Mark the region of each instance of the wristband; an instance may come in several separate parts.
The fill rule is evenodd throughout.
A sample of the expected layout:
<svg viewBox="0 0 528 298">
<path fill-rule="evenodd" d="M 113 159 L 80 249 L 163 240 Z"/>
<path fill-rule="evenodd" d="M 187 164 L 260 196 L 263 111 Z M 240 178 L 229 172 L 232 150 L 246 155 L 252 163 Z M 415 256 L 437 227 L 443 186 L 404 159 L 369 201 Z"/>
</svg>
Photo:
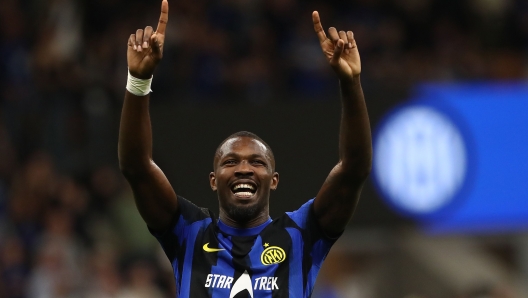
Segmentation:
<svg viewBox="0 0 528 298">
<path fill-rule="evenodd" d="M 143 96 L 148 95 L 148 94 L 153 91 L 151 89 L 152 77 L 149 79 L 140 79 L 133 77 L 128 71 L 128 75 L 126 89 L 131 93 L 137 96 Z"/>
</svg>

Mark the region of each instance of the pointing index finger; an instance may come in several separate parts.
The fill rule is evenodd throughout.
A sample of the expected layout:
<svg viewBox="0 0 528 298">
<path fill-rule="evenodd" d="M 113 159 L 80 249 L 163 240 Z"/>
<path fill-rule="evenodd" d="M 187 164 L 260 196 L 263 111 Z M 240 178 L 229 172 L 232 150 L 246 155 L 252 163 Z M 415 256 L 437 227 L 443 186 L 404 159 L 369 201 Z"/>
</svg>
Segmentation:
<svg viewBox="0 0 528 298">
<path fill-rule="evenodd" d="M 168 2 L 167 0 L 163 0 L 161 6 L 161 13 L 160 17 L 156 31 L 156 33 L 163 34 L 164 36 L 166 27 L 168 21 L 168 17 L 169 7 Z"/>
<path fill-rule="evenodd" d="M 320 42 L 321 43 L 323 43 L 327 38 L 323 28 L 320 20 L 319 13 L 316 11 L 315 10 L 312 14 L 312 18 L 314 26 L 314 29 L 317 35 Z"/>
</svg>

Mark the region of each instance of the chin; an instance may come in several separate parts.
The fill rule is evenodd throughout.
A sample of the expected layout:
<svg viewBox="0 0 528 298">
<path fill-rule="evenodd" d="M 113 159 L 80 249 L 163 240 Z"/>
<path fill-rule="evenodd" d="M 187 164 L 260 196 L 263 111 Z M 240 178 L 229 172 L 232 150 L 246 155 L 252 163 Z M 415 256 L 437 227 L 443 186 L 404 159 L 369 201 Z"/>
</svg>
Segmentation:
<svg viewBox="0 0 528 298">
<path fill-rule="evenodd" d="M 229 216 L 229 217 L 238 222 L 243 223 L 248 222 L 253 219 L 256 218 L 261 211 L 261 209 L 258 204 L 253 204 L 251 205 L 232 205 L 228 206 L 227 210 L 226 210 Z"/>
</svg>

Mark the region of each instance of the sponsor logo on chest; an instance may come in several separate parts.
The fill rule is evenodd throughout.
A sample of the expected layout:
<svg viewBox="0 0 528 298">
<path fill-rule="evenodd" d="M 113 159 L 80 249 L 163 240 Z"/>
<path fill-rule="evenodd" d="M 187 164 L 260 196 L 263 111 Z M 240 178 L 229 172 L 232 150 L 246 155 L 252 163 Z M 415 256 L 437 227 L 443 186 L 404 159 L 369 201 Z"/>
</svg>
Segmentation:
<svg viewBox="0 0 528 298">
<path fill-rule="evenodd" d="M 259 277 L 252 279 L 243 278 L 244 275 L 239 278 L 235 284 L 241 279 L 245 279 L 249 286 L 254 290 L 278 290 L 279 288 L 277 283 L 278 277 Z M 233 282 L 233 277 L 228 276 L 219 274 L 208 274 L 206 280 L 205 287 L 210 288 L 224 288 L 231 289 Z M 239 283 L 244 283 L 243 281 Z"/>
<path fill-rule="evenodd" d="M 253 291 L 268 291 L 279 290 L 278 281 L 278 277 L 272 276 L 251 277 L 247 271 L 243 271 L 245 272 L 236 280 L 231 276 L 219 274 L 208 274 L 206 278 L 205 287 L 207 288 L 224 289 L 230 289 L 230 298 L 245 290 L 253 297 Z M 260 257 L 261 263 L 266 266 L 281 263 L 286 260 L 286 253 L 281 247 L 275 246 L 269 246 L 269 242 L 264 244 L 264 249 Z M 209 252 L 218 252 L 225 249 L 213 248 L 209 247 L 209 242 L 203 246 L 204 251 Z"/>
</svg>

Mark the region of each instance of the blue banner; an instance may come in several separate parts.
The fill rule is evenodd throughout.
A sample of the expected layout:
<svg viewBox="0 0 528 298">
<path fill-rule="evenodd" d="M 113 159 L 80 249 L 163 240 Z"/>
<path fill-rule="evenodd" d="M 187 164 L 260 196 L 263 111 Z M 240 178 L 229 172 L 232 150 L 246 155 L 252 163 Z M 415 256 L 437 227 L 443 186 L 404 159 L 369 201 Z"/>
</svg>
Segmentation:
<svg viewBox="0 0 528 298">
<path fill-rule="evenodd" d="M 514 231 L 528 228 L 528 85 L 521 83 L 474 83 L 470 84 L 427 84 L 419 86 L 414 99 L 390 112 L 378 126 L 374 135 L 374 156 L 373 177 L 374 183 L 386 202 L 398 212 L 418 219 L 430 232 L 475 232 Z"/>
</svg>

